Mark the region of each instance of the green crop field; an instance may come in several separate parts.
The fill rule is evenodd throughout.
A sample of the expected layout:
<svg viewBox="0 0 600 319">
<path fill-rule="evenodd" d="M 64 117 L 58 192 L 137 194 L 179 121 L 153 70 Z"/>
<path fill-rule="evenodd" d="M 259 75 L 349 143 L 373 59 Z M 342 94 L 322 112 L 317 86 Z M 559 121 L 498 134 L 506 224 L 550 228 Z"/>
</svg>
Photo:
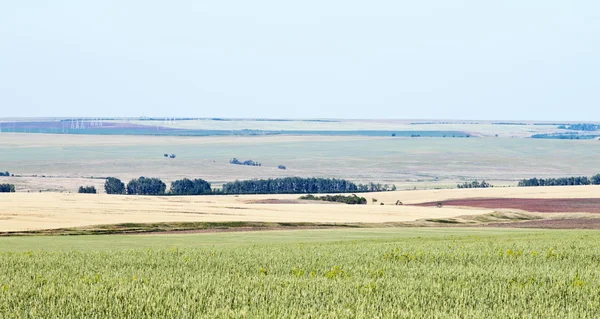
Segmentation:
<svg viewBox="0 0 600 319">
<path fill-rule="evenodd" d="M 12 237 L 0 238 L 0 318 L 83 318 L 130 317 L 191 318 L 424 318 L 448 317 L 461 318 L 596 318 L 600 307 L 600 233 L 596 231 L 559 231 L 535 230 L 387 228 L 382 229 L 307 230 L 266 232 L 177 235 Z"/>
</svg>

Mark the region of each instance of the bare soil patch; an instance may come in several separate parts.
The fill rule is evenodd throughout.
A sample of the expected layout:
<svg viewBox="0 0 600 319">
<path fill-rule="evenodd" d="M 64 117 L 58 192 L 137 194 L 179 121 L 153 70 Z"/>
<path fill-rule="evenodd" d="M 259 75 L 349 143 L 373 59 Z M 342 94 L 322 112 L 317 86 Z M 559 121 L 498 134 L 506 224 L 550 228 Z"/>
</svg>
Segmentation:
<svg viewBox="0 0 600 319">
<path fill-rule="evenodd" d="M 496 209 L 517 209 L 530 212 L 553 213 L 559 213 L 582 212 L 600 214 L 600 198 L 468 198 L 462 199 L 447 200 L 417 204 L 415 206 L 429 207 L 440 206 L 453 206 Z"/>
</svg>

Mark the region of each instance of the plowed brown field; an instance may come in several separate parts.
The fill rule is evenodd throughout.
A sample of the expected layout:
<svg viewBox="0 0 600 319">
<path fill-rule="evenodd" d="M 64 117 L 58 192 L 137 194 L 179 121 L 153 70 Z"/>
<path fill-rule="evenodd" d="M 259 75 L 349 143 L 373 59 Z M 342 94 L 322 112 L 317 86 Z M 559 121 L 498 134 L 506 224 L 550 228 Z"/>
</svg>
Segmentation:
<svg viewBox="0 0 600 319">
<path fill-rule="evenodd" d="M 437 206 L 441 203 L 442 206 L 468 207 L 478 208 L 497 209 L 517 209 L 530 212 L 551 213 L 570 213 L 574 212 L 587 213 L 600 213 L 600 198 L 467 198 L 465 199 L 457 199 L 434 202 L 429 202 L 415 205 L 418 206 L 428 207 Z"/>
</svg>

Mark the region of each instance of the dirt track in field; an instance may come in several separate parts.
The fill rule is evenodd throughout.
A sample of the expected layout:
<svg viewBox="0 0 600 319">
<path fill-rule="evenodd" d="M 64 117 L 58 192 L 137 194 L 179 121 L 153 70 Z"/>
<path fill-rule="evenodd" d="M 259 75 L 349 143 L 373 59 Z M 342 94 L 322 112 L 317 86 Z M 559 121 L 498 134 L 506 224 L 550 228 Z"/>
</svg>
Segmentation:
<svg viewBox="0 0 600 319">
<path fill-rule="evenodd" d="M 429 207 L 434 207 L 440 204 L 443 206 L 482 208 L 493 209 L 516 209 L 530 212 L 551 213 L 569 213 L 580 212 L 600 214 L 600 198 L 467 198 L 465 199 L 457 199 L 417 204 L 414 206 Z"/>
</svg>

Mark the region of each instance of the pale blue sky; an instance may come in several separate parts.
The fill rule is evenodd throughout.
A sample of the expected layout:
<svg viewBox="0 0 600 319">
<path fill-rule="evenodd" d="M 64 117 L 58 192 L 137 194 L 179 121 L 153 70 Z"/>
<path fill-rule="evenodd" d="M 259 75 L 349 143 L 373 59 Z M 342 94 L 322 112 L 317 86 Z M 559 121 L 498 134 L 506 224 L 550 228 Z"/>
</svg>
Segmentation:
<svg viewBox="0 0 600 319">
<path fill-rule="evenodd" d="M 392 1 L 314 0 L 292 1 L 270 0 L 169 1 L 147 0 L 46 0 L 0 1 L 0 116 L 156 116 L 308 118 L 447 118 L 480 119 L 600 120 L 600 2 L 591 0 L 456 0 Z"/>
</svg>

